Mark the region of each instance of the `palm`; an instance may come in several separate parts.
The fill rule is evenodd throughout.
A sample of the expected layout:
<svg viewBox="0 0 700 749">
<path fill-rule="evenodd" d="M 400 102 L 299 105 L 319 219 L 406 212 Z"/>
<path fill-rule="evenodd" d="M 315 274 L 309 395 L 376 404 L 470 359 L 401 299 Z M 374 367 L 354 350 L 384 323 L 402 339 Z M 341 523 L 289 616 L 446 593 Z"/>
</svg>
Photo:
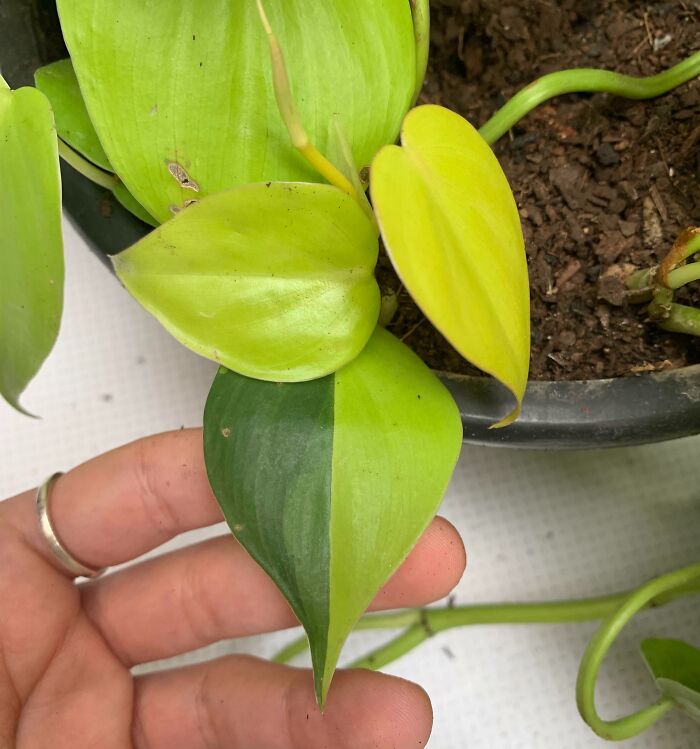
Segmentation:
<svg viewBox="0 0 700 749">
<path fill-rule="evenodd" d="M 291 611 L 272 583 L 230 536 L 213 539 L 124 569 L 77 587 L 52 556 L 37 526 L 32 491 L 0 504 L 0 745 L 28 749 L 130 749 L 211 749 L 222 746 L 237 749 L 315 749 L 319 747 L 424 746 L 430 731 L 430 708 L 422 691 L 406 682 L 367 672 L 338 672 L 324 714 L 316 710 L 310 673 L 236 655 L 196 666 L 134 677 L 129 670 L 137 664 L 176 655 L 224 639 L 277 629 L 295 624 Z M 79 558 L 93 565 L 114 565 L 130 560 L 182 531 L 219 522 L 221 516 L 208 488 L 201 458 L 201 431 L 191 429 L 135 443 L 89 462 L 62 477 L 53 489 L 52 516 L 62 542 Z M 463 547 L 450 525 L 437 519 L 400 570 L 375 599 L 375 608 L 418 605 L 446 594 L 464 569 Z"/>
<path fill-rule="evenodd" d="M 62 574 L 26 548 L 21 541 L 3 538 L 0 544 L 13 557 L 13 565 L 0 570 L 0 594 L 5 601 L 11 596 L 15 603 L 14 613 L 3 617 L 2 643 L 32 643 L 18 650 L 6 649 L 5 666 L 22 704 L 22 713 L 16 729 L 16 744 L 21 749 L 48 746 L 47 738 L 52 737 L 51 745 L 58 749 L 100 747 L 104 749 L 123 749 L 131 744 L 134 684 L 128 669 L 111 649 L 81 606 L 81 591 Z"/>
</svg>

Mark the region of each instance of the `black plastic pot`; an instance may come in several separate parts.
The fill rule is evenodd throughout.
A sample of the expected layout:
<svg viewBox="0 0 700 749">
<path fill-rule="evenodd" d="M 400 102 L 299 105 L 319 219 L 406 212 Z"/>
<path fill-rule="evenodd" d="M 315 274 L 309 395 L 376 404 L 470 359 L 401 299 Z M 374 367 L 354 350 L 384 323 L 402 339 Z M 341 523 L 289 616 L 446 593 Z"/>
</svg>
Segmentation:
<svg viewBox="0 0 700 749">
<path fill-rule="evenodd" d="M 481 444 L 543 449 L 601 448 L 657 442 L 700 433 L 700 364 L 669 372 L 642 374 L 619 379 L 564 382 L 529 382 L 521 418 L 509 428 L 494 430 L 488 428 L 513 406 L 506 391 L 489 378 L 442 375 L 460 407 L 466 441 Z M 41 65 L 66 55 L 53 0 L 0 0 L 0 69 L 12 87 L 31 84 L 33 71 Z M 64 207 L 93 250 L 103 259 L 130 245 L 150 229 L 122 208 L 110 194 L 90 183 L 67 166 L 62 165 Z"/>
</svg>

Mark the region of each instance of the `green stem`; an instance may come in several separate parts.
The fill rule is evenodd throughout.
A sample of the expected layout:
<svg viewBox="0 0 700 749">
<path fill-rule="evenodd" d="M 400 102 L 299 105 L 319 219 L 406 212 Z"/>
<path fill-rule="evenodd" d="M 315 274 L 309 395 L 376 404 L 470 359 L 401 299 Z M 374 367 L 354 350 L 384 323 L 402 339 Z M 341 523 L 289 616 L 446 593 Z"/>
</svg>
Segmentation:
<svg viewBox="0 0 700 749">
<path fill-rule="evenodd" d="M 279 42 L 271 26 L 264 7 L 263 0 L 257 0 L 257 7 L 261 22 L 267 37 L 271 63 L 274 92 L 280 114 L 292 144 L 315 170 L 321 174 L 326 180 L 353 198 L 357 198 L 355 188 L 347 177 L 314 146 L 303 126 L 292 92 L 283 52 Z"/>
<path fill-rule="evenodd" d="M 531 603 L 486 604 L 428 609 L 411 609 L 378 614 L 369 614 L 358 621 L 354 631 L 408 628 L 404 633 L 356 663 L 352 667 L 381 668 L 412 649 L 435 633 L 466 625 L 568 623 L 603 619 L 611 614 L 630 594 L 630 590 L 615 594 L 580 600 Z M 668 592 L 649 601 L 649 606 L 661 606 L 681 596 L 700 593 L 700 581 Z M 307 648 L 307 636 L 302 636 L 288 645 L 273 658 L 275 662 L 286 663 Z M 416 629 L 420 629 L 424 635 L 419 638 Z"/>
<path fill-rule="evenodd" d="M 700 336 L 700 310 L 686 305 L 671 303 L 663 319 L 655 322 L 658 326 L 667 331 L 689 335 Z"/>
<path fill-rule="evenodd" d="M 58 152 L 61 158 L 78 172 L 94 183 L 108 190 L 113 190 L 119 180 L 113 175 L 97 167 L 73 149 L 67 144 L 59 138 L 58 141 Z"/>
<path fill-rule="evenodd" d="M 693 54 L 679 64 L 660 74 L 652 76 L 639 78 L 604 70 L 583 68 L 561 71 L 546 75 L 530 84 L 520 91 L 497 112 L 480 130 L 481 135 L 489 144 L 493 144 L 530 111 L 544 102 L 556 96 L 571 93 L 587 93 L 602 92 L 634 99 L 646 99 L 656 97 L 666 93 L 700 74 L 700 51 Z"/>
<path fill-rule="evenodd" d="M 574 601 L 561 601 L 534 603 L 490 604 L 423 610 L 419 622 L 389 642 L 351 664 L 349 668 L 360 668 L 379 669 L 399 658 L 436 633 L 463 626 L 493 624 L 547 624 L 579 622 L 602 619 L 615 610 L 629 593 L 626 591 L 618 594 Z M 375 616 L 370 619 L 379 620 L 380 616 Z"/>
<path fill-rule="evenodd" d="M 378 614 L 370 614 L 363 617 L 356 624 L 354 631 L 386 629 L 396 629 L 412 625 L 421 621 L 421 617 L 424 610 L 414 608 Z"/>
<path fill-rule="evenodd" d="M 700 234 L 695 234 L 690 240 L 687 244 L 684 250 L 682 255 L 683 259 L 687 259 L 696 253 L 700 252 Z"/>
<path fill-rule="evenodd" d="M 411 626 L 398 637 L 393 639 L 388 643 L 369 654 L 352 662 L 348 667 L 352 669 L 360 668 L 372 670 L 378 670 L 401 657 L 417 647 L 430 637 L 432 633 L 422 622 Z"/>
<path fill-rule="evenodd" d="M 308 647 L 308 640 L 306 635 L 296 638 L 272 657 L 272 662 L 283 664 L 290 662 L 292 659 L 306 651 Z"/>
<path fill-rule="evenodd" d="M 430 19 L 429 0 L 410 0 L 414 29 L 416 57 L 416 75 L 414 96 L 412 104 L 415 104 L 420 94 L 423 84 L 427 68 L 429 55 L 430 31 Z"/>
<path fill-rule="evenodd" d="M 382 614 L 370 614 L 360 619 L 355 626 L 354 631 L 382 629 L 397 629 L 410 626 L 420 621 L 422 609 L 406 609 Z M 278 663 L 286 663 L 305 651 L 308 647 L 308 640 L 305 634 L 294 640 L 273 656 L 272 661 Z"/>
<path fill-rule="evenodd" d="M 677 289 L 691 282 L 700 280 L 700 262 L 695 262 L 674 269 L 668 273 L 668 287 L 672 289 Z"/>
<path fill-rule="evenodd" d="M 674 572 L 663 575 L 649 582 L 630 594 L 603 623 L 590 642 L 582 659 L 577 680 L 577 705 L 583 718 L 596 734 L 608 740 L 623 740 L 635 736 L 649 728 L 674 707 L 673 701 L 664 697 L 652 705 L 625 717 L 610 721 L 604 720 L 598 715 L 595 705 L 595 685 L 600 668 L 605 656 L 622 629 L 635 614 L 660 596 L 696 583 L 700 580 L 700 562 Z"/>
</svg>

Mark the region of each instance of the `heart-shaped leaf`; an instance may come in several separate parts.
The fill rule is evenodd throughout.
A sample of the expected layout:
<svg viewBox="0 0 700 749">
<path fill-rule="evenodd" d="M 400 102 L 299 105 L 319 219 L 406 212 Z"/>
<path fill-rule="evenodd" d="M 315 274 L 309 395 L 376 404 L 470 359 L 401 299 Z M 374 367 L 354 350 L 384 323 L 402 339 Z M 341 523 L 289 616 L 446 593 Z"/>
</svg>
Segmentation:
<svg viewBox="0 0 700 749">
<path fill-rule="evenodd" d="M 269 180 L 318 180 L 318 176 L 292 146 L 275 102 L 267 42 L 254 0 L 230 0 L 146 2 L 139 0 L 58 0 L 61 23 L 90 116 L 112 165 L 137 200 L 158 220 L 166 221 L 171 205 L 181 206 L 195 196 L 215 193 L 241 184 Z M 346 129 L 356 164 L 366 166 L 378 148 L 395 140 L 415 86 L 416 53 L 409 0 L 323 0 L 268 0 L 264 6 L 285 50 L 291 83 L 301 117 L 312 142 L 325 153 L 332 114 L 337 114 Z"/>
<path fill-rule="evenodd" d="M 372 333 L 379 315 L 380 293 L 373 273 L 378 251 L 378 233 L 356 201 L 332 186 L 303 183 L 258 183 L 211 196 L 187 208 L 132 247 L 112 258 L 117 274 L 134 297 L 182 343 L 198 353 L 250 377 L 279 381 L 305 380 L 326 375 L 350 361 L 360 352 Z"/>
<path fill-rule="evenodd" d="M 502 426 L 516 419 L 527 381 L 529 361 L 529 288 L 524 243 L 515 201 L 500 165 L 487 143 L 464 118 L 437 105 L 416 107 L 404 118 L 400 146 L 386 146 L 376 155 L 371 168 L 371 193 L 382 236 L 397 273 L 423 312 L 465 358 L 509 387 L 518 401 L 518 407 L 497 425 Z"/>
<path fill-rule="evenodd" d="M 643 655 L 661 693 L 673 699 L 691 718 L 700 721 L 700 649 L 680 641 L 669 639 L 652 638 L 644 641 L 641 646 Z"/>
<path fill-rule="evenodd" d="M 37 372 L 53 346 L 58 333 L 62 311 L 64 274 L 61 223 L 61 193 L 56 134 L 50 105 L 45 96 L 35 89 L 26 87 L 12 92 L 0 76 L 0 227 L 2 234 L 0 245 L 0 395 L 20 411 L 19 396 Z"/>
<path fill-rule="evenodd" d="M 310 640 L 317 695 L 322 705 L 344 641 L 372 598 L 409 552 L 437 510 L 460 451 L 462 432 L 459 411 L 444 386 L 416 355 L 385 330 L 379 327 L 362 353 L 346 367 L 332 375 L 306 383 L 276 384 L 249 379 L 221 369 L 214 381 L 204 414 L 205 457 L 209 480 L 233 533 L 281 589 L 305 628 Z"/>
<path fill-rule="evenodd" d="M 57 132 L 60 138 L 90 161 L 104 170 L 112 172 L 113 170 L 88 115 L 71 60 L 63 59 L 38 69 L 34 75 L 36 87 L 46 95 L 53 108 Z"/>
</svg>

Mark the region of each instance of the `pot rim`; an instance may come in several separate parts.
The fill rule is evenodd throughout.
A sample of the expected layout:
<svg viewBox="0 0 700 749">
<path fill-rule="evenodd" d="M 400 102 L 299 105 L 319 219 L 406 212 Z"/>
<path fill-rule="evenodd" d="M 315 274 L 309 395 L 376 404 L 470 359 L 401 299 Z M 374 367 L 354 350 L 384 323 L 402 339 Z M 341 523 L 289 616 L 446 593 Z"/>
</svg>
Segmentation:
<svg viewBox="0 0 700 749">
<path fill-rule="evenodd" d="M 689 436 L 700 433 L 700 364 L 669 370 L 606 379 L 565 381 L 529 381 L 519 419 L 507 428 L 491 430 L 491 426 L 513 406 L 512 395 L 496 381 L 490 378 L 439 373 L 458 404 L 462 417 L 465 441 L 477 444 L 536 449 L 583 449 L 617 447 L 652 443 Z"/>
</svg>

